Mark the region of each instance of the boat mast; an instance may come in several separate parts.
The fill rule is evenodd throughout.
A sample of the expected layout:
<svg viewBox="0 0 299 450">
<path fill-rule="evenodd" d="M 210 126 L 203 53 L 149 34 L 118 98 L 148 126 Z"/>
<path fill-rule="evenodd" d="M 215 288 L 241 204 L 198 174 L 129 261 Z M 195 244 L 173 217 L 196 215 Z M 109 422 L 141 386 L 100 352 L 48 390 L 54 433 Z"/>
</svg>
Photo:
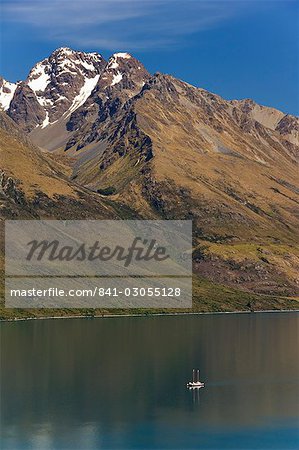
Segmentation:
<svg viewBox="0 0 299 450">
<path fill-rule="evenodd" d="M 197 382 L 201 381 L 200 380 L 200 372 L 201 371 L 197 370 Z"/>
<path fill-rule="evenodd" d="M 192 381 L 195 382 L 196 381 L 195 378 L 195 369 L 193 369 L 192 374 Z"/>
</svg>

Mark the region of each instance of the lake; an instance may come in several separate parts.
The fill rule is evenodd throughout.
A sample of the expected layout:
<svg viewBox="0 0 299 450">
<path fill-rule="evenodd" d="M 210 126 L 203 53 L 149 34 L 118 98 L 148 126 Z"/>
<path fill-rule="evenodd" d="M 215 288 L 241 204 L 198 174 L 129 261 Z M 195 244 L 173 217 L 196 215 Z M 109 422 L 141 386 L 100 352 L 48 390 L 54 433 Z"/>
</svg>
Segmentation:
<svg viewBox="0 0 299 450">
<path fill-rule="evenodd" d="M 83 449 L 239 449 L 297 449 L 299 445 L 298 425 L 299 395 L 298 313 L 253 313 L 244 314 L 197 315 L 84 319 L 38 320 L 0 324 L 1 348 L 1 440 L 3 449 Z M 186 384 L 191 378 L 193 368 L 201 369 L 201 379 L 206 382 L 206 387 L 198 391 L 188 391 Z"/>
</svg>

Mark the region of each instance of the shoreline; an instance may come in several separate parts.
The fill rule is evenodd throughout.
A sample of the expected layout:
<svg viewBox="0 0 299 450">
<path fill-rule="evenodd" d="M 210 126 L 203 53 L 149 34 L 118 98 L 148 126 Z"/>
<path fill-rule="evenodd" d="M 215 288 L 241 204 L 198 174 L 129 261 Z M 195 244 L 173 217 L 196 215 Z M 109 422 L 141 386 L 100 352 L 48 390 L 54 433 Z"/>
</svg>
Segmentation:
<svg viewBox="0 0 299 450">
<path fill-rule="evenodd" d="M 208 315 L 237 314 L 249 314 L 272 313 L 299 313 L 299 309 L 291 310 L 285 310 L 269 310 L 247 311 L 226 311 L 204 312 L 195 312 L 191 313 L 187 312 L 173 313 L 164 313 L 130 314 L 111 314 L 92 316 L 81 315 L 65 316 L 56 316 L 34 317 L 22 318 L 4 319 L 0 319 L 0 323 L 3 322 L 16 322 L 20 321 L 43 320 L 72 319 L 85 319 L 89 320 L 98 319 L 102 319 L 128 317 L 132 317 L 137 318 L 141 317 L 168 316 L 185 316 Z"/>
</svg>

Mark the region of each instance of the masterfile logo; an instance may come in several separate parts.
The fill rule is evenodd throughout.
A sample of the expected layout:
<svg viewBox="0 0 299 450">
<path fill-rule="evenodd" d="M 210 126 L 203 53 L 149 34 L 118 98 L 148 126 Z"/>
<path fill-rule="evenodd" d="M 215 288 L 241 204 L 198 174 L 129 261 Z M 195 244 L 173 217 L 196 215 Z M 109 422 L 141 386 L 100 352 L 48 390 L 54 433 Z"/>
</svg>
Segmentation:
<svg viewBox="0 0 299 450">
<path fill-rule="evenodd" d="M 42 275 L 46 276 L 79 275 L 95 276 L 104 275 L 115 276 L 138 275 L 142 276 L 147 275 L 191 275 L 192 269 L 192 221 L 116 221 L 94 220 L 54 221 L 50 220 L 42 221 L 37 220 L 27 221 L 21 221 L 6 221 L 5 234 L 5 249 L 6 275 Z"/>
<path fill-rule="evenodd" d="M 7 221 L 5 233 L 6 291 L 6 307 L 57 308 L 89 307 L 94 308 L 103 307 L 164 307 L 174 308 L 191 307 L 192 294 L 192 221 L 73 221 Z"/>
<path fill-rule="evenodd" d="M 149 261 L 153 259 L 156 261 L 164 261 L 170 257 L 165 247 L 158 245 L 155 239 L 147 240 L 137 236 L 127 248 L 118 245 L 113 248 L 106 245 L 101 245 L 98 240 L 90 246 L 84 243 L 72 246 L 66 245 L 57 240 L 50 241 L 44 240 L 43 241 L 33 240 L 28 243 L 29 249 L 26 259 L 30 261 L 35 257 L 39 261 L 46 257 L 50 261 L 58 260 L 61 261 L 100 261 L 105 262 L 115 259 L 124 262 L 124 267 L 129 267 L 133 261 L 139 262 L 142 261 Z"/>
</svg>

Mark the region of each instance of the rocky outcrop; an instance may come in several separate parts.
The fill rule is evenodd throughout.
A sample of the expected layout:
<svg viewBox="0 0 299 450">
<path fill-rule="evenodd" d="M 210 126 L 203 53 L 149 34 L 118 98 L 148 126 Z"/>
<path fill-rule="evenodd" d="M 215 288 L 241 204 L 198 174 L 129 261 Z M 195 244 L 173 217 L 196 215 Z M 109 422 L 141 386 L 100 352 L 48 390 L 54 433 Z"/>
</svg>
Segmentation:
<svg viewBox="0 0 299 450">
<path fill-rule="evenodd" d="M 230 102 L 235 108 L 240 111 L 248 118 L 250 118 L 262 125 L 266 128 L 278 132 L 282 137 L 293 145 L 298 146 L 299 144 L 299 118 L 288 114 L 285 114 L 277 109 L 260 105 L 250 99 L 246 99 L 242 100 L 234 100 Z M 232 114 L 236 114 L 236 110 L 234 109 Z"/>
<path fill-rule="evenodd" d="M 94 91 L 85 103 L 72 114 L 66 126 L 68 130 L 74 132 L 66 145 L 66 149 L 74 147 L 78 150 L 91 143 L 106 137 L 107 133 L 107 127 L 113 127 L 113 122 L 117 113 L 119 113 L 124 104 L 131 98 L 138 94 L 150 76 L 142 64 L 128 53 L 115 53 L 109 60 L 102 74 Z"/>
<path fill-rule="evenodd" d="M 275 130 L 284 138 L 296 146 L 298 146 L 299 140 L 299 119 L 296 117 L 289 115 L 285 115 L 277 124 Z"/>
<path fill-rule="evenodd" d="M 0 197 L 8 199 L 12 201 L 16 204 L 20 206 L 22 206 L 26 205 L 26 203 L 25 196 L 23 192 L 18 186 L 19 183 L 14 179 L 11 177 L 6 175 L 4 171 L 0 170 Z"/>
<path fill-rule="evenodd" d="M 26 83 L 22 82 L 17 88 L 10 104 L 8 111 L 9 116 L 26 132 L 29 133 L 33 129 L 44 121 L 46 117 L 46 113 L 42 105 L 38 101 L 35 94 L 32 90 Z"/>
</svg>

